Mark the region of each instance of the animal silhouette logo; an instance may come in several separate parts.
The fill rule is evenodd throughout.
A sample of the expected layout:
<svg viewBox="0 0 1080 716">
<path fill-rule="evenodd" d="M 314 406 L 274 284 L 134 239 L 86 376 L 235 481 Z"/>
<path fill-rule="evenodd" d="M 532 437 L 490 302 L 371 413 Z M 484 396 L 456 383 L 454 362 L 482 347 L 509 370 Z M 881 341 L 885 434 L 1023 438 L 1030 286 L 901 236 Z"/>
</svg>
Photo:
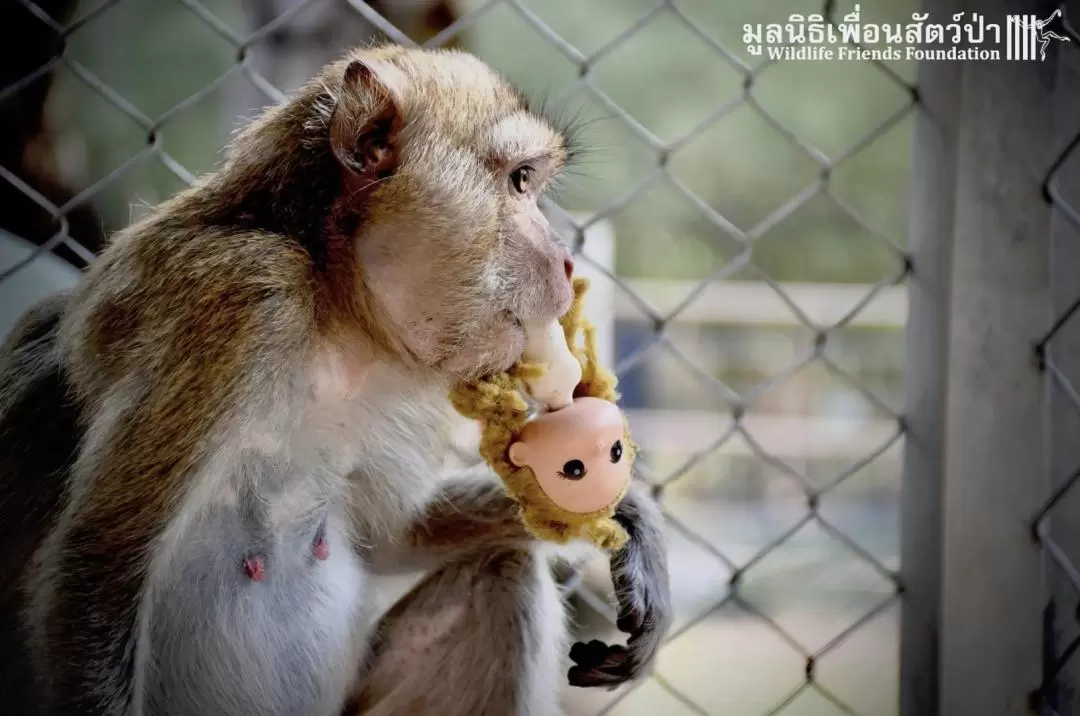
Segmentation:
<svg viewBox="0 0 1080 716">
<path fill-rule="evenodd" d="M 1064 19 L 1062 10 L 1058 8 L 1043 20 L 1034 15 L 1010 15 L 1007 19 L 1006 46 L 1006 60 L 1034 60 L 1037 54 L 1040 61 L 1045 61 L 1048 47 L 1051 41 L 1071 42 L 1071 38 L 1064 33 Z"/>
</svg>

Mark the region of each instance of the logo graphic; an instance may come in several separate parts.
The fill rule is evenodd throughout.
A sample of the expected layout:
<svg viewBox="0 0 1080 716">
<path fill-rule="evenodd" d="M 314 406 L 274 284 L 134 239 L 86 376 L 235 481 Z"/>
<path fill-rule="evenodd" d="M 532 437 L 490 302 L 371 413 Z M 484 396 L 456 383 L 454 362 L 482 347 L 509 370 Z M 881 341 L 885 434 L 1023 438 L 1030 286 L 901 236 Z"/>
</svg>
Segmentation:
<svg viewBox="0 0 1080 716">
<path fill-rule="evenodd" d="M 792 14 L 783 22 L 744 25 L 743 40 L 750 55 L 767 57 L 772 61 L 855 60 L 886 61 L 901 60 L 988 61 L 1045 61 L 1050 41 L 1070 42 L 1075 35 L 1069 30 L 1063 10 L 1058 8 L 1043 20 L 1032 14 L 1006 15 L 1004 24 L 999 24 L 977 12 L 960 12 L 934 20 L 929 13 L 912 13 L 910 23 L 863 22 L 859 4 L 855 4 L 852 11 L 834 20 L 821 14 Z"/>
<path fill-rule="evenodd" d="M 1011 15 L 1007 17 L 1006 48 L 1006 60 L 1034 60 L 1036 55 L 1035 46 L 1039 44 L 1039 61 L 1045 61 L 1047 47 L 1052 39 L 1070 43 L 1070 39 L 1050 29 L 1051 22 L 1063 15 L 1060 7 L 1045 19 L 1040 21 L 1035 15 Z"/>
</svg>

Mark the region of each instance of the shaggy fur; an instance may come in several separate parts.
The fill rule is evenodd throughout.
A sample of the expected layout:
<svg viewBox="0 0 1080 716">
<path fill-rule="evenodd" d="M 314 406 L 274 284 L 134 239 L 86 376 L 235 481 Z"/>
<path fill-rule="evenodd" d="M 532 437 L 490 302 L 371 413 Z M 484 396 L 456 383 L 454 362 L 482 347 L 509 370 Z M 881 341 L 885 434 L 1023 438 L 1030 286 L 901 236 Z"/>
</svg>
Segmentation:
<svg viewBox="0 0 1080 716">
<path fill-rule="evenodd" d="M 523 530 L 491 476 L 436 482 L 450 435 L 450 382 L 509 366 L 522 349 L 521 319 L 561 316 L 570 303 L 565 249 L 534 207 L 570 154 L 565 137 L 485 65 L 465 53 L 387 47 L 351 53 L 237 135 L 222 167 L 114 237 L 77 290 L 33 308 L 0 352 L 0 565 L 0 701 L 12 716 L 271 716 L 336 716 L 352 701 L 371 714 L 393 712 L 401 689 L 415 695 L 437 678 L 440 694 L 463 695 L 412 714 L 521 716 L 552 713 L 566 631 L 542 550 Z M 652 660 L 668 614 L 667 576 L 657 514 L 645 500 L 627 499 L 620 507 L 631 540 L 613 565 L 625 614 L 633 618 L 632 646 L 593 650 L 570 677 L 579 684 L 620 682 L 638 675 Z M 373 570 L 430 556 L 434 575 L 383 623 L 370 611 Z M 533 182 L 518 192 L 509 178 L 522 161 L 534 165 Z M 391 624 L 431 619 L 428 641 L 416 647 L 412 629 Z M 460 609 L 470 594 L 486 594 L 488 610 Z M 414 669 L 411 654 L 440 667 L 431 672 Z"/>
</svg>

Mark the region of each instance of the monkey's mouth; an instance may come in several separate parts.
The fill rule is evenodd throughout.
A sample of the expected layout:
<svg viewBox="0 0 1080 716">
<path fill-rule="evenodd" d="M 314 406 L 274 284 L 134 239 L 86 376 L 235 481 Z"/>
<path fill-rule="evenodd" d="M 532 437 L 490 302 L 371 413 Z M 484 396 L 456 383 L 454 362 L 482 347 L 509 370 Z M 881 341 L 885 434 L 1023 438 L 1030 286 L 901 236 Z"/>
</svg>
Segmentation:
<svg viewBox="0 0 1080 716">
<path fill-rule="evenodd" d="M 508 370 L 512 365 L 520 360 L 524 350 L 525 332 L 524 323 L 514 311 L 508 309 L 503 312 L 503 318 L 512 335 L 506 336 L 502 347 L 505 351 L 499 366 L 496 370 Z"/>
</svg>

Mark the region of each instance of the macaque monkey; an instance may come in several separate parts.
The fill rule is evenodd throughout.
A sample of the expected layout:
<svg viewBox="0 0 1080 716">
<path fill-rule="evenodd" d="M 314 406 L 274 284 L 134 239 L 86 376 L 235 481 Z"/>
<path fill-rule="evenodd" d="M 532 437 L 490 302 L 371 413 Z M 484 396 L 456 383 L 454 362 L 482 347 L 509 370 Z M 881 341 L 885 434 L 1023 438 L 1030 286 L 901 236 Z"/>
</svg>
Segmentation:
<svg viewBox="0 0 1080 716">
<path fill-rule="evenodd" d="M 562 603 L 548 561 L 555 547 L 530 539 L 501 485 L 484 473 L 439 481 L 453 414 L 447 395 L 452 381 L 508 368 L 523 353 L 523 322 L 551 321 L 570 306 L 573 262 L 536 203 L 576 152 L 571 138 L 476 58 L 464 53 L 382 47 L 351 53 L 235 136 L 221 168 L 115 236 L 76 291 L 33 306 L 0 351 L 0 709 L 11 716 L 363 716 L 546 716 L 559 713 L 558 695 L 567 680 L 578 686 L 618 685 L 648 670 L 670 618 L 667 568 L 658 510 L 636 491 L 623 500 L 616 517 L 632 538 L 611 560 L 625 644 L 569 644 Z M 369 588 L 380 571 L 427 568 L 428 575 L 386 614 L 374 614 Z"/>
</svg>

